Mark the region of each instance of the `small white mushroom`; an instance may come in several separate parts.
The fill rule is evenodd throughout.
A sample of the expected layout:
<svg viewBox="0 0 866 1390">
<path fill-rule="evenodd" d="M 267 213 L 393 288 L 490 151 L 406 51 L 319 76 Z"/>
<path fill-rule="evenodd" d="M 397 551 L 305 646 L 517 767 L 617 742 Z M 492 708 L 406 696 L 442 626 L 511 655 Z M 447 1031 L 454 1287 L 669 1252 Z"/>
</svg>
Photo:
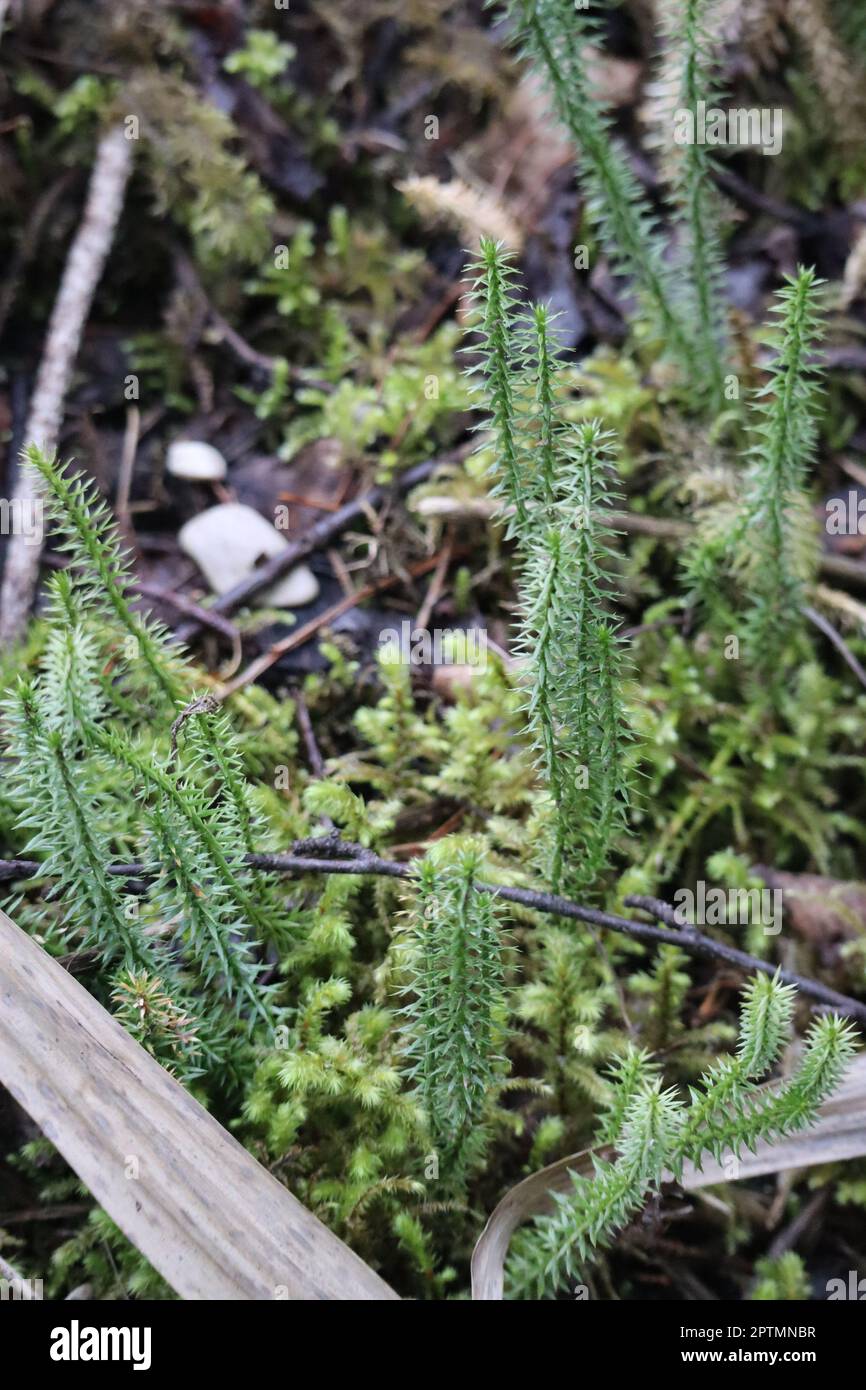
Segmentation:
<svg viewBox="0 0 866 1390">
<path fill-rule="evenodd" d="M 227 469 L 226 461 L 220 451 L 210 444 L 203 441 L 191 440 L 179 440 L 172 443 L 167 451 L 166 464 L 167 471 L 174 476 L 193 481 L 221 481 L 226 477 Z"/>
</svg>

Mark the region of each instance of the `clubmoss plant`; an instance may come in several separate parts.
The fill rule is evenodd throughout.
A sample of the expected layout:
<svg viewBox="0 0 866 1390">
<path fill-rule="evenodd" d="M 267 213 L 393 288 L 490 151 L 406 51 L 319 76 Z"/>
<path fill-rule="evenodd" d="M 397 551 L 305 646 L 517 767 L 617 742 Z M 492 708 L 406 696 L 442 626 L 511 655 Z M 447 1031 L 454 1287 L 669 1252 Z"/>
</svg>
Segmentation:
<svg viewBox="0 0 866 1390">
<path fill-rule="evenodd" d="M 658 1187 L 666 1173 L 679 1177 L 687 1160 L 699 1164 L 707 1151 L 719 1160 L 728 1151 L 737 1157 L 744 1147 L 753 1148 L 758 1139 L 784 1136 L 809 1125 L 822 1101 L 833 1090 L 854 1051 L 853 1031 L 835 1015 L 817 1020 L 808 1033 L 800 1062 L 790 1078 L 775 1087 L 759 1089 L 758 1082 L 776 1063 L 790 1030 L 794 991 L 769 976 L 756 976 L 745 989 L 737 1054 L 720 1062 L 702 1077 L 702 1089 L 690 1088 L 688 1106 L 670 1089 L 664 1090 L 647 1056 L 631 1049 L 613 1070 L 614 1092 L 599 1138 L 614 1149 L 614 1159 L 596 1158 L 593 1179 L 572 1175 L 573 1192 L 556 1196 L 556 1211 L 538 1219 L 518 1244 L 512 1264 L 513 1292 L 523 1296 L 551 1296 L 579 1275 L 580 1270 L 642 1206 L 648 1193 Z"/>
<path fill-rule="evenodd" d="M 632 278 L 639 291 L 645 313 L 661 346 L 685 371 L 689 380 L 697 380 L 697 362 L 688 319 L 676 291 L 672 268 L 666 261 L 656 218 L 623 152 L 613 138 L 609 119 L 590 82 L 586 64 L 586 47 L 600 42 L 599 19 L 574 6 L 570 0 L 512 0 L 508 8 L 515 43 L 545 79 L 556 113 L 574 141 L 582 185 L 586 192 L 589 217 L 616 269 Z"/>
<path fill-rule="evenodd" d="M 782 679 L 803 626 L 802 608 L 817 566 L 818 550 L 808 488 L 809 469 L 815 455 L 822 394 L 820 343 L 824 329 L 819 282 L 813 269 L 799 268 L 776 295 L 770 311 L 773 324 L 764 337 L 772 353 L 766 382 L 751 401 L 745 472 L 736 501 L 705 509 L 699 516 L 697 535 L 686 556 L 686 570 L 695 598 L 703 602 L 717 631 L 743 634 L 744 660 L 758 687 L 778 703 Z"/>
<path fill-rule="evenodd" d="M 511 507 L 521 586 L 519 650 L 526 665 L 528 690 L 524 711 L 532 752 L 551 799 L 550 829 L 543 874 L 556 892 L 590 891 L 607 864 L 613 842 L 625 823 L 630 790 L 626 753 L 629 737 L 623 704 L 624 652 L 615 621 L 605 616 L 605 604 L 613 595 L 608 573 L 612 529 L 606 518 L 612 499 L 612 438 L 596 420 L 569 426 L 558 409 L 560 368 L 547 310 L 537 306 L 527 318 L 519 319 L 511 259 L 502 247 L 482 239 L 474 289 L 482 347 L 480 363 L 471 370 L 480 373 L 493 437 L 496 471 L 493 491 Z"/>
<path fill-rule="evenodd" d="M 723 222 L 708 148 L 696 139 L 679 141 L 677 125 L 688 113 L 696 117 L 699 101 L 712 108 L 722 101 L 718 86 L 720 39 L 710 22 L 714 17 L 709 0 L 665 0 L 658 8 L 659 46 L 664 56 L 661 142 L 668 157 L 665 161 L 675 246 L 669 249 L 648 197 L 637 180 L 624 148 L 614 135 L 611 120 L 591 81 L 588 54 L 603 45 L 604 2 L 594 15 L 566 0 L 510 0 L 507 8 L 514 42 L 544 79 L 557 115 L 573 140 L 588 216 L 614 269 L 631 280 L 639 295 L 642 316 L 660 352 L 679 368 L 685 403 L 697 414 L 716 415 L 724 407 L 727 352 L 720 227 Z"/>
<path fill-rule="evenodd" d="M 721 263 L 724 219 L 706 146 L 682 143 L 648 180 L 595 93 L 606 0 L 593 0 L 594 20 L 570 0 L 510 0 L 510 22 L 576 143 L 582 232 L 636 299 L 634 341 L 575 363 L 548 305 L 528 303 L 515 263 L 494 240 L 481 241 L 474 273 L 479 323 L 474 374 L 484 444 L 455 485 L 476 499 L 490 456 L 500 524 L 485 535 L 488 565 L 456 548 L 429 595 L 467 621 L 514 617 L 517 645 L 492 627 L 488 665 L 463 686 L 452 672 L 348 659 L 345 636 L 321 647 L 327 668 L 303 683 L 310 722 L 299 754 L 291 700 L 253 685 L 217 704 L 210 675 L 186 662 L 162 627 L 142 617 L 132 569 L 93 485 L 32 452 L 67 567 L 53 578 L 25 649 L 0 655 L 8 743 L 0 783 L 0 831 L 10 855 L 35 857 L 42 872 L 17 881 L 13 915 L 286 1183 L 406 1297 L 463 1296 L 473 1240 L 487 1212 L 524 1173 L 599 1138 L 598 1167 L 519 1243 L 512 1291 L 555 1296 L 684 1164 L 808 1124 L 850 1053 L 849 1033 L 835 1018 L 812 1026 L 797 1070 L 764 1088 L 790 1033 L 790 993 L 762 976 L 747 989 L 739 1048 L 726 1005 L 727 975 L 690 968 L 687 936 L 656 951 L 627 934 L 537 912 L 531 892 L 508 906 L 478 883 L 551 890 L 624 914 L 623 894 L 665 892 L 697 875 L 751 887 L 755 863 L 853 880 L 863 836 L 863 696 L 811 656 L 793 669 L 816 551 L 806 517 L 818 403 L 814 345 L 821 329 L 813 272 L 800 272 L 780 300 L 772 358 L 756 353 L 747 326 L 727 328 Z M 362 211 L 379 158 L 363 160 L 326 225 L 279 213 L 249 161 L 277 188 L 280 173 L 255 131 L 267 105 L 296 131 L 314 182 L 334 171 L 340 136 L 286 81 L 283 36 L 256 31 L 222 70 L 239 101 L 239 128 L 198 98 L 181 25 L 159 50 L 136 36 L 126 16 L 108 54 L 119 81 L 84 74 L 60 97 L 31 72 L 17 95 L 51 104 L 69 167 L 86 161 L 98 120 L 139 109 L 150 185 L 186 233 L 195 273 L 169 242 L 154 262 L 156 281 L 176 259 L 179 284 L 166 304 L 165 333 L 137 338 L 141 396 L 188 413 L 233 389 L 257 414 L 261 444 L 287 456 L 312 443 L 318 460 L 385 479 L 416 458 L 434 457 L 462 431 L 471 393 L 453 358 L 461 323 L 434 324 L 451 255 L 444 241 L 428 254 Z M 779 13 L 777 1 L 657 0 L 671 104 L 665 119 L 717 102 L 724 11 Z M 61 1210 L 40 1228 L 72 1233 L 55 1254 L 52 1293 L 89 1278 L 98 1297 L 169 1292 L 102 1212 L 71 1228 Z M 693 550 L 694 585 L 712 629 L 695 641 L 692 604 L 679 593 L 653 523 L 673 521 L 686 466 L 720 482 Z M 318 873 L 254 874 L 248 856 L 331 833 L 416 872 L 337 874 L 324 841 Z M 479 52 L 438 66 L 447 106 L 464 124 L 466 94 L 501 97 L 496 27 L 486 26 Z M 796 932 L 784 963 L 862 993 L 858 942 L 818 952 Z M 31 1180 L 46 1203 L 82 1201 L 82 1188 L 46 1142 L 34 1147 Z M 61 0 L 62 24 L 76 33 L 57 61 L 103 58 L 93 2 Z M 364 6 L 326 28 L 363 96 Z M 379 558 L 402 574 L 419 535 L 389 508 Z M 784 1296 L 807 1285 L 791 1260 L 756 1267 L 759 1286 Z M 719 921 L 711 935 L 776 960 L 778 940 Z M 796 159 L 796 118 L 783 159 L 771 162 L 775 196 L 801 202 L 784 166 Z M 865 1201 L 859 1174 L 823 1173 L 840 1200 Z M 803 160 L 803 187 L 835 189 L 834 165 Z M 504 120 L 540 128 L 535 92 L 523 92 Z M 718 631 L 742 634 L 743 665 L 719 657 Z M 221 372 L 222 351 L 245 358 L 247 390 Z M 744 404 L 724 399 L 729 356 L 743 384 Z M 141 17 L 154 39 L 172 7 L 162 0 Z M 508 231 L 535 256 L 532 213 Z M 616 544 L 612 514 L 629 505 L 629 545 Z M 56 144 L 37 130 L 25 177 Z M 598 310 L 607 293 L 597 277 L 577 295 Z M 784 73 L 804 128 L 823 98 L 804 105 Z M 459 179 L 432 192 L 468 203 Z M 664 1245 L 644 1242 L 639 1259 L 664 1261 Z M 136 262 L 139 290 L 151 284 L 148 258 Z M 38 1276 L 45 1241 L 23 1257 Z M 434 25 L 421 28 L 435 74 Z M 754 696 L 779 681 L 774 709 Z M 609 1270 L 631 1263 L 627 1236 Z M 234 139 L 242 124 L 251 139 L 249 160 Z M 742 1210 L 729 1241 L 750 1235 Z M 827 438 L 846 438 L 841 408 Z M 244 216 L 224 216 L 240 188 Z M 640 748 L 642 796 L 631 779 Z M 393 184 L 382 207 L 399 214 Z"/>
<path fill-rule="evenodd" d="M 152 620 L 146 620 L 131 606 L 130 589 L 132 580 L 129 555 L 122 548 L 110 511 L 92 481 L 59 465 L 33 445 L 24 450 L 25 464 L 38 472 L 43 485 L 47 518 L 59 540 L 58 549 L 66 555 L 71 574 L 75 575 L 75 600 L 91 621 L 101 621 L 122 639 L 129 677 L 144 676 L 154 696 L 175 705 L 187 689 L 189 677 L 164 626 Z M 64 590 L 56 590 L 59 604 L 63 602 Z M 65 616 L 58 610 L 56 620 L 59 625 Z"/>
<path fill-rule="evenodd" d="M 419 863 L 417 892 L 412 917 L 410 965 L 410 999 L 403 1012 L 409 1074 L 415 1081 L 443 1176 L 458 1183 L 484 1152 L 485 1124 L 496 1082 L 504 1074 L 501 1055 L 505 1014 L 503 941 L 494 897 L 475 888 L 474 881 L 482 876 L 483 861 L 475 844 L 459 841 L 453 846 L 444 843 Z"/>
<path fill-rule="evenodd" d="M 754 404 L 753 443 L 739 535 L 750 547 L 744 566 L 744 586 L 748 603 L 747 632 L 750 666 L 776 686 L 783 649 L 800 626 L 806 583 L 814 571 L 817 557 L 807 486 L 808 469 L 815 455 L 821 389 L 820 364 L 814 353 L 824 331 L 818 300 L 819 282 L 813 270 L 800 267 L 777 296 L 772 312 L 778 323 L 774 339 L 775 353 L 766 390 Z"/>
<path fill-rule="evenodd" d="M 505 501 L 509 532 L 524 534 L 529 526 L 529 475 L 526 464 L 526 442 L 522 436 L 519 395 L 523 384 L 517 369 L 518 356 L 517 327 L 520 317 L 519 301 L 515 292 L 516 274 L 512 259 L 502 244 L 481 238 L 479 259 L 472 267 L 472 295 L 478 310 L 481 343 L 479 359 L 469 370 L 468 375 L 480 374 L 483 382 L 475 388 L 482 392 L 495 445 L 496 463 L 491 493 Z"/>
<path fill-rule="evenodd" d="M 19 682 L 6 706 L 7 745 L 20 828 L 30 833 L 28 852 L 38 853 L 57 882 L 69 929 L 98 950 L 102 964 L 140 982 L 165 997 L 175 1018 L 201 1021 L 166 1033 L 172 1047 L 188 1036 L 187 1059 L 225 1056 L 226 1039 L 274 1027 L 273 990 L 261 984 L 260 942 L 284 940 L 268 882 L 253 882 L 243 859 L 261 835 L 230 724 L 209 697 L 185 705 L 189 674 L 161 627 L 142 618 L 131 606 L 129 568 L 105 506 L 88 483 L 31 449 L 27 461 L 43 478 L 48 515 L 62 534 L 69 567 L 51 580 L 45 645 L 38 677 Z M 113 845 L 112 803 L 127 798 L 138 802 L 138 838 L 147 873 L 147 892 L 130 894 L 122 877 L 107 872 L 117 855 Z M 162 748 L 137 742 L 128 729 L 141 715 L 140 694 L 150 703 L 144 709 L 166 729 Z M 169 726 L 180 705 L 184 706 L 169 745 Z M 202 990 L 210 1005 L 191 1001 Z"/>
<path fill-rule="evenodd" d="M 693 387 L 712 412 L 719 412 L 724 400 L 726 335 L 722 291 L 724 269 L 720 233 L 722 210 L 712 181 L 713 163 L 707 146 L 695 139 L 677 146 L 677 157 L 671 161 L 675 226 L 682 243 L 680 256 L 688 297 L 688 312 L 695 326 Z M 677 52 L 678 79 L 675 118 L 686 112 L 696 123 L 700 101 L 707 107 L 719 107 L 717 46 L 707 30 L 708 13 L 713 7 L 707 0 L 668 0 L 661 10 L 666 41 Z"/>
</svg>

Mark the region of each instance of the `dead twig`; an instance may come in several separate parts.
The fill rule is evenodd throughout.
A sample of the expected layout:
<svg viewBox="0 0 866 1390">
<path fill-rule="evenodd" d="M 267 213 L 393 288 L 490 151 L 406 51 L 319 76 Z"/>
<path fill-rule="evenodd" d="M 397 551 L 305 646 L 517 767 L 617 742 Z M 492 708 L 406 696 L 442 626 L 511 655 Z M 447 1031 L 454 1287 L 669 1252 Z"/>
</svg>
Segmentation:
<svg viewBox="0 0 866 1390">
<path fill-rule="evenodd" d="M 167 604 L 202 626 L 207 627 L 224 637 L 232 646 L 237 656 L 240 651 L 241 638 L 237 628 L 226 618 L 202 606 L 187 596 L 173 590 L 169 590 L 139 579 L 134 585 L 142 595 Z"/>
<path fill-rule="evenodd" d="M 274 374 L 281 359 L 270 356 L 254 348 L 219 312 L 212 304 L 191 261 L 181 251 L 176 251 L 175 256 L 179 276 L 201 302 L 211 327 L 211 332 L 217 342 L 223 342 L 242 363 L 270 376 Z M 327 392 L 334 391 L 332 383 L 308 376 L 302 369 L 294 368 L 289 363 L 289 378 L 296 383 Z"/>
<path fill-rule="evenodd" d="M 453 553 L 453 542 L 448 538 L 444 544 L 438 561 L 423 601 L 416 618 L 415 627 L 422 630 L 426 629 L 429 620 L 441 596 Z"/>
<path fill-rule="evenodd" d="M 325 765 L 316 739 L 309 711 L 302 694 L 298 691 L 294 696 L 295 717 L 303 739 L 311 771 L 316 779 L 323 780 L 326 775 Z M 339 833 L 332 819 L 326 815 L 321 815 L 319 819 L 329 833 L 338 838 Z"/>
<path fill-rule="evenodd" d="M 804 234 L 813 234 L 822 229 L 825 219 L 821 214 L 787 204 L 757 189 L 728 168 L 715 170 L 713 176 L 718 187 L 738 204 L 754 212 L 768 216 L 772 219 L 794 227 Z"/>
<path fill-rule="evenodd" d="M 694 528 L 690 522 L 667 518 L 659 518 L 631 512 L 612 512 L 609 517 L 610 524 L 614 530 L 622 531 L 628 534 L 639 534 L 665 540 L 684 540 L 691 536 Z"/>
<path fill-rule="evenodd" d="M 694 930 L 675 930 L 597 910 L 545 892 L 475 881 L 475 889 L 534 911 L 583 922 L 596 927 L 613 930 L 641 941 L 674 945 L 695 956 L 724 961 L 742 971 L 766 973 L 794 986 L 804 996 L 866 1026 L 866 1003 L 843 995 L 819 982 L 775 965 Z M 288 853 L 246 855 L 246 866 L 283 874 L 335 874 L 387 876 L 411 881 L 415 877 L 410 867 L 396 861 L 382 859 L 371 850 L 327 836 L 295 842 Z M 34 861 L 0 861 L 0 881 L 38 876 L 43 867 Z M 110 865 L 109 872 L 129 880 L 142 880 L 147 876 L 144 864 Z M 673 916 L 674 908 L 653 899 L 652 915 Z"/>
<path fill-rule="evenodd" d="M 332 539 L 366 516 L 369 510 L 387 502 L 393 491 L 383 485 L 375 487 L 316 522 L 278 554 L 255 570 L 231 589 L 217 598 L 207 612 L 227 615 L 245 604 L 256 594 L 273 583 L 310 554 L 327 546 Z M 428 479 L 438 466 L 453 459 L 454 454 L 442 459 L 427 460 L 408 470 L 395 481 L 393 492 L 404 494 Z M 200 623 L 183 624 L 176 634 L 178 641 L 188 642 L 197 634 Z"/>
<path fill-rule="evenodd" d="M 132 542 L 134 538 L 129 506 L 133 472 L 140 434 L 141 416 L 137 406 L 131 405 L 128 410 L 121 456 L 115 504 L 115 511 L 118 528 L 127 541 Z"/>
<path fill-rule="evenodd" d="M 114 237 L 132 164 L 131 144 L 120 125 L 109 130 L 99 142 L 83 218 L 69 254 L 50 321 L 24 438 L 50 455 L 56 450 L 65 397 L 92 300 Z M 41 546 L 23 533 L 11 536 L 0 599 L 0 645 L 14 644 L 26 625 L 37 581 Z M 41 483 L 37 482 L 31 469 L 23 467 L 13 503 L 24 510 L 41 497 Z"/>
<path fill-rule="evenodd" d="M 170 763 L 176 766 L 178 753 L 177 741 L 180 731 L 188 719 L 202 713 L 210 714 L 215 712 L 219 707 L 219 701 L 214 695 L 208 692 L 190 702 L 179 714 L 172 723 L 170 733 Z"/>
<path fill-rule="evenodd" d="M 393 574 L 368 584 L 348 595 L 276 643 L 252 662 L 236 677 L 221 689 L 220 698 L 224 699 L 257 679 L 284 655 L 304 644 L 330 623 L 347 611 L 371 597 L 399 584 L 404 576 Z M 427 572 L 438 564 L 438 557 L 432 557 L 411 568 L 409 574 L 414 578 Z"/>
<path fill-rule="evenodd" d="M 4 1228 L 16 1224 L 26 1224 L 36 1221 L 44 1221 L 65 1220 L 69 1218 L 84 1215 L 92 1210 L 92 1206 L 88 1202 L 58 1204 L 46 1207 L 27 1208 L 21 1211 L 7 1212 L 0 1212 L 0 1227 Z"/>
<path fill-rule="evenodd" d="M 802 612 L 822 633 L 831 643 L 840 654 L 860 683 L 866 688 L 866 671 L 850 649 L 847 644 L 839 633 L 826 618 L 815 609 L 807 605 L 802 608 Z"/>
<path fill-rule="evenodd" d="M 326 776 L 325 767 L 313 728 L 308 708 L 302 695 L 299 692 L 293 696 L 296 719 L 301 732 L 311 770 L 316 778 L 320 780 Z"/>
</svg>

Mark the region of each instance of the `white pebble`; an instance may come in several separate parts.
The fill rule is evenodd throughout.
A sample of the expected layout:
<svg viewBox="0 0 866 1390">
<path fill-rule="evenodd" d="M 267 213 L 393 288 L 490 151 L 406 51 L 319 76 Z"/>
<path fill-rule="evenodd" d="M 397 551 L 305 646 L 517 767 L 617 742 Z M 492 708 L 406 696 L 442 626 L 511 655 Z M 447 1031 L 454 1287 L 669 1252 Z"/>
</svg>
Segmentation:
<svg viewBox="0 0 866 1390">
<path fill-rule="evenodd" d="M 280 554 L 289 544 L 285 537 L 253 508 L 239 503 L 226 503 L 208 509 L 187 522 L 178 533 L 179 546 L 197 565 L 215 594 L 225 593 L 258 568 L 262 560 Z M 256 595 L 253 601 L 263 605 L 284 608 L 295 608 L 312 602 L 319 593 L 319 582 L 308 566 L 301 563 L 272 586 Z"/>
</svg>

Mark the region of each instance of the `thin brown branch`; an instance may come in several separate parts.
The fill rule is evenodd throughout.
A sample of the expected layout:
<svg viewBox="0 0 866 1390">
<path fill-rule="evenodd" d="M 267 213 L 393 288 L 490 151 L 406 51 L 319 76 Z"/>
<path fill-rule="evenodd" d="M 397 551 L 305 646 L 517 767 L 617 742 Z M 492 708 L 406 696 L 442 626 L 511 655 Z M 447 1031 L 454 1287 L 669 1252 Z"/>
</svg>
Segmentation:
<svg viewBox="0 0 866 1390">
<path fill-rule="evenodd" d="M 31 263 L 38 249 L 43 230 L 56 204 L 75 180 L 76 172 L 68 169 L 44 191 L 35 204 L 23 229 L 16 249 L 9 262 L 6 277 L 0 292 L 0 338 L 2 336 L 24 272 Z"/>
<path fill-rule="evenodd" d="M 741 206 L 797 228 L 804 234 L 813 234 L 821 228 L 824 219 L 821 214 L 785 203 L 757 189 L 728 168 L 714 171 L 714 178 L 719 188 Z"/>
<path fill-rule="evenodd" d="M 191 701 L 178 715 L 172 723 L 170 733 L 170 764 L 176 766 L 178 754 L 178 738 L 181 730 L 186 722 L 191 718 L 201 714 L 213 714 L 219 707 L 219 701 L 212 693 L 208 692 Z"/>
<path fill-rule="evenodd" d="M 325 776 L 325 767 L 312 724 L 309 710 L 302 695 L 298 692 L 294 697 L 295 715 L 306 749 L 309 764 L 314 776 L 321 781 Z"/>
<path fill-rule="evenodd" d="M 326 775 L 325 765 L 319 748 L 308 707 L 300 691 L 294 693 L 295 718 L 302 736 L 311 770 L 315 778 L 322 780 Z M 338 832 L 331 818 L 323 814 L 319 819 L 328 832 L 336 837 Z"/>
<path fill-rule="evenodd" d="M 345 597 L 273 645 L 222 688 L 220 698 L 224 699 L 257 679 L 275 664 L 285 654 L 303 645 L 329 624 L 360 603 L 400 583 L 403 576 L 392 574 L 370 583 Z M 438 564 L 438 557 L 432 557 L 412 567 L 410 573 L 413 578 L 428 571 Z"/>
<path fill-rule="evenodd" d="M 209 628 L 223 637 L 235 648 L 239 650 L 241 638 L 237 628 L 226 618 L 200 605 L 182 593 L 136 578 L 134 587 L 144 596 L 168 605 L 188 617 L 193 619 L 203 627 Z"/>
<path fill-rule="evenodd" d="M 261 352 L 252 346 L 219 312 L 211 302 L 191 260 L 179 250 L 175 252 L 178 275 L 201 302 L 217 341 L 225 344 L 240 361 L 256 370 L 272 376 L 282 360 Z M 302 369 L 289 365 L 289 377 L 296 384 L 330 392 L 334 389 L 333 384 L 310 376 Z"/>
<path fill-rule="evenodd" d="M 802 612 L 822 633 L 831 643 L 835 647 L 860 683 L 866 688 L 866 671 L 837 630 L 833 626 L 822 614 L 810 606 L 806 605 L 802 608 Z"/>
</svg>

